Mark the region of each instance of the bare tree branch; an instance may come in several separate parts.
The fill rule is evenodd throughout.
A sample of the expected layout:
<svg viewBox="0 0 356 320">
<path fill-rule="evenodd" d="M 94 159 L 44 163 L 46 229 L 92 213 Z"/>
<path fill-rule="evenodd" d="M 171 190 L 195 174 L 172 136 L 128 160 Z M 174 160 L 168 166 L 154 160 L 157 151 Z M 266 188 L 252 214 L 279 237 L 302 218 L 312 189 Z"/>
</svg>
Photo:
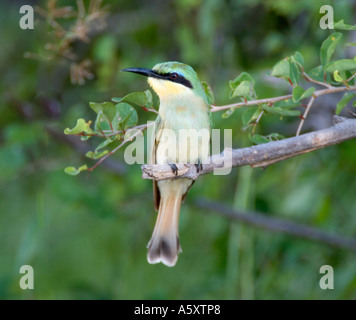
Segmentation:
<svg viewBox="0 0 356 320">
<path fill-rule="evenodd" d="M 259 227 L 265 229 L 275 232 L 279 232 L 301 238 L 318 242 L 335 247 L 345 249 L 351 250 L 356 252 L 356 238 L 348 238 L 334 234 L 301 224 L 284 219 L 276 218 L 265 215 L 261 213 L 252 212 L 244 213 L 236 211 L 222 204 L 203 199 L 199 199 L 196 203 L 197 206 L 206 210 L 217 212 L 219 214 L 232 220 L 235 220 L 255 227 Z"/>
<path fill-rule="evenodd" d="M 178 171 L 177 174 L 173 173 L 170 165 L 147 164 L 142 166 L 143 178 L 157 180 L 172 179 L 185 177 L 196 180 L 199 175 L 210 173 L 215 170 L 223 167 L 222 161 L 227 153 L 231 152 L 232 161 L 230 166 L 235 167 L 249 165 L 253 167 L 264 167 L 291 157 L 306 153 L 332 145 L 338 144 L 342 142 L 356 137 L 356 119 L 351 119 L 335 116 L 334 119 L 335 125 L 329 128 L 308 133 L 298 136 L 281 140 L 239 149 L 225 149 L 223 153 L 211 156 L 210 163 L 204 164 L 202 169 L 198 173 L 195 164 L 177 164 Z"/>
<path fill-rule="evenodd" d="M 301 119 L 301 121 L 298 127 L 296 134 L 296 136 L 299 136 L 302 128 L 304 124 L 306 118 L 311 108 L 311 107 L 315 100 L 315 98 L 316 97 L 312 96 L 309 101 L 305 111 Z"/>
</svg>

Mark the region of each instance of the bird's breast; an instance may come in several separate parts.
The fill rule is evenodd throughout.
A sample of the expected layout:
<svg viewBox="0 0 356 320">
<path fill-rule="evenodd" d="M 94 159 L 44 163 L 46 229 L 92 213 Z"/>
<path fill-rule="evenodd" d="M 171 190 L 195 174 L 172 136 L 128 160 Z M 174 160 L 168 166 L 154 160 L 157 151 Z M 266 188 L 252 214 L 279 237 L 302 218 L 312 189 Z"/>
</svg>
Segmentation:
<svg viewBox="0 0 356 320">
<path fill-rule="evenodd" d="M 161 103 L 159 112 L 161 117 L 162 125 L 159 135 L 159 139 L 156 154 L 157 163 L 196 163 L 209 156 L 210 136 L 210 119 L 208 111 L 208 107 L 204 104 L 203 100 L 195 100 L 188 102 L 183 99 L 167 104 Z"/>
<path fill-rule="evenodd" d="M 181 97 L 164 99 L 161 100 L 159 111 L 160 116 L 164 123 L 164 127 L 169 128 L 173 130 L 185 129 L 198 128 L 210 128 L 210 119 L 208 111 L 208 107 L 201 98 L 196 96 L 192 95 L 188 97 L 182 95 Z"/>
</svg>

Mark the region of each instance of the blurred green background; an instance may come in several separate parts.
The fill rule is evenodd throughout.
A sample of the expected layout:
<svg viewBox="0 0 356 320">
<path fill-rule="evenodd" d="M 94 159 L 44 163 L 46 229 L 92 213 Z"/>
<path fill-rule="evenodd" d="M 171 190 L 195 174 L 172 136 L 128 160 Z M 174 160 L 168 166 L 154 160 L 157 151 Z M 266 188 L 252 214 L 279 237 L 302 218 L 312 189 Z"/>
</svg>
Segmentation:
<svg viewBox="0 0 356 320">
<path fill-rule="evenodd" d="M 208 213 L 194 205 L 195 199 L 204 198 L 220 202 L 240 210 L 255 210 L 270 216 L 285 218 L 349 237 L 356 236 L 356 154 L 355 141 L 350 141 L 273 165 L 264 170 L 245 168 L 234 169 L 229 176 L 205 175 L 195 183 L 181 209 L 180 234 L 183 251 L 175 268 L 148 264 L 146 260 L 146 245 L 151 235 L 156 217 L 153 207 L 151 182 L 141 179 L 140 165 L 125 165 L 122 150 L 111 157 L 109 164 L 100 166 L 92 172 L 73 177 L 65 174 L 63 170 L 68 165 L 93 164 L 92 160 L 83 158 L 80 150 L 86 144 L 78 139 L 68 140 L 62 136 L 63 130 L 74 125 L 77 118 L 95 119 L 95 115 L 88 105 L 89 101 L 105 101 L 149 88 L 144 78 L 118 72 L 125 67 L 151 67 L 158 62 L 178 60 L 193 66 L 202 80 L 208 81 L 214 90 L 216 103 L 220 105 L 231 103 L 228 97 L 228 81 L 244 70 L 255 76 L 260 99 L 288 93 L 288 86 L 268 77 L 268 71 L 279 59 L 299 51 L 303 53 L 307 68 L 319 65 L 319 49 L 322 42 L 332 31 L 319 29 L 319 9 L 322 4 L 333 4 L 336 21 L 343 19 L 352 25 L 356 10 L 354 1 L 233 0 L 115 1 L 104 0 L 100 8 L 92 1 L 91 10 L 96 17 L 88 30 L 77 24 L 78 39 L 66 32 L 79 22 L 71 10 L 54 11 L 54 1 L 7 1 L 0 3 L 0 238 L 0 299 L 356 299 L 356 253 L 238 224 L 216 214 Z M 214 128 L 232 128 L 234 148 L 251 145 L 241 127 L 241 112 L 237 111 L 229 119 L 221 119 L 221 114 L 214 113 Z M 259 133 L 279 132 L 287 136 L 294 136 L 299 120 L 271 118 L 263 119 L 258 129 Z M 43 9 L 35 13 L 35 30 L 22 30 L 19 26 L 19 7 L 24 4 L 37 5 Z M 308 118 L 304 131 L 316 130 L 331 122 L 336 100 L 331 99 L 332 107 Z M 35 290 L 21 290 L 19 286 L 19 268 L 26 264 L 33 266 L 35 274 Z M 335 274 L 335 290 L 321 290 L 319 286 L 319 268 L 326 264 L 333 266 Z M 154 114 L 138 110 L 141 123 L 154 119 Z M 72 6 L 74 11 L 78 8 L 74 1 L 58 1 L 56 7 Z M 347 33 L 344 41 L 352 42 L 353 33 Z M 340 58 L 349 53 L 338 51 Z M 88 11 L 90 1 L 83 1 Z"/>
</svg>

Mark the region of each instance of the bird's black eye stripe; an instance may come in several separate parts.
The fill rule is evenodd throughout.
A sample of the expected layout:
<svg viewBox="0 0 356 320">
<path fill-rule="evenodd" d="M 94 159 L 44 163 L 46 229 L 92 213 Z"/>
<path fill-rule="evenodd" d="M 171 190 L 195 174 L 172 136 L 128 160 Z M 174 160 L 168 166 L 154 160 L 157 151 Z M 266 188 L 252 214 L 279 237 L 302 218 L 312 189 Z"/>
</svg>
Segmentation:
<svg viewBox="0 0 356 320">
<path fill-rule="evenodd" d="M 187 87 L 192 89 L 193 87 L 190 81 L 188 80 L 183 76 L 177 73 L 176 73 L 172 72 L 174 73 L 169 73 L 161 74 L 159 75 L 170 81 L 174 82 L 179 83 Z"/>
<path fill-rule="evenodd" d="M 182 76 L 178 76 L 178 78 L 173 81 L 181 84 L 191 89 L 193 88 L 193 87 L 190 81 L 185 78 Z"/>
</svg>

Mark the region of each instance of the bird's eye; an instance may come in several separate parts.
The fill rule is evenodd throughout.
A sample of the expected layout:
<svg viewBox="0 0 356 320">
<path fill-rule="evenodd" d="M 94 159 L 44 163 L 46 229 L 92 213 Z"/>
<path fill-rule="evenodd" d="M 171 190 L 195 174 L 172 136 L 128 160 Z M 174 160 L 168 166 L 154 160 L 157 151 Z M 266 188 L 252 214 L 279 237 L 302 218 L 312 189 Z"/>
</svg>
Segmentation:
<svg viewBox="0 0 356 320">
<path fill-rule="evenodd" d="M 171 81 L 172 80 L 176 80 L 178 78 L 178 74 L 176 73 L 171 73 L 170 76 Z"/>
</svg>

